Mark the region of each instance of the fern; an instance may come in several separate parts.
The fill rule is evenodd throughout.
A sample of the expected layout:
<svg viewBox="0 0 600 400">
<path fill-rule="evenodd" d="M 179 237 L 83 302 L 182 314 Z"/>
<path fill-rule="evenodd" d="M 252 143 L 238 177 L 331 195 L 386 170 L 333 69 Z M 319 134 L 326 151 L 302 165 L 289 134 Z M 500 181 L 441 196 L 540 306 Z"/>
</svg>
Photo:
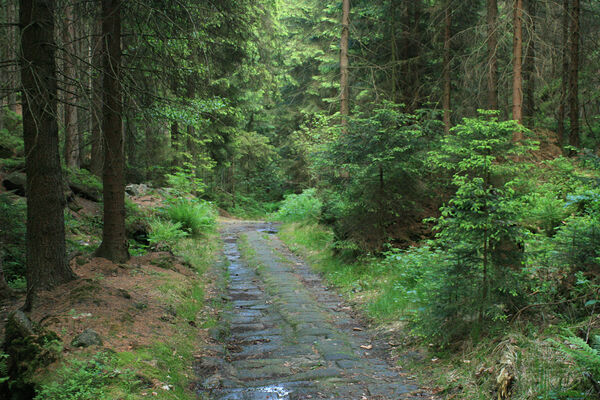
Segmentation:
<svg viewBox="0 0 600 400">
<path fill-rule="evenodd" d="M 1 384 L 9 380 L 8 372 L 8 359 L 9 355 L 0 351 L 0 384 Z"/>
<path fill-rule="evenodd" d="M 571 335 L 569 336 L 563 336 L 564 343 L 559 343 L 561 351 L 571 357 L 575 362 L 578 368 L 584 372 L 590 374 L 593 380 L 597 382 L 600 380 L 600 351 L 598 347 L 600 344 L 600 337 L 594 335 L 591 346 L 584 339 Z"/>
</svg>

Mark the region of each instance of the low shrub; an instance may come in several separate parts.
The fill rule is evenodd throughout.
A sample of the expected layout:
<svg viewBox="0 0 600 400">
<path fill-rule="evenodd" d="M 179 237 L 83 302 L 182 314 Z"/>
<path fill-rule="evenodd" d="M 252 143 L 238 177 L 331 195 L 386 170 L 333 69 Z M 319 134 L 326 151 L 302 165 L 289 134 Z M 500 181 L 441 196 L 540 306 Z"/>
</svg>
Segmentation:
<svg viewBox="0 0 600 400">
<path fill-rule="evenodd" d="M 407 317 L 415 323 L 424 325 L 423 314 L 430 312 L 429 308 L 440 291 L 442 266 L 448 264 L 445 255 L 441 250 L 435 250 L 426 245 L 422 247 L 413 247 L 406 250 L 394 249 L 384 252 L 384 258 L 375 264 L 373 274 L 381 276 L 385 276 L 387 283 L 369 307 L 374 316 L 385 319 L 390 318 L 397 318 L 399 314 Z M 419 326 L 418 331 L 431 330 L 430 327 L 426 328 Z"/>
<path fill-rule="evenodd" d="M 113 362 L 113 357 L 107 353 L 99 353 L 89 360 L 72 360 L 65 364 L 57 371 L 58 379 L 46 384 L 42 384 L 37 392 L 36 400 L 81 400 L 104 399 L 114 398 L 108 393 L 106 393 L 106 387 L 120 379 L 131 381 L 137 381 L 132 372 L 127 370 L 121 371 L 110 366 Z"/>
<path fill-rule="evenodd" d="M 157 218 L 154 218 L 149 221 L 150 231 L 148 239 L 151 245 L 160 250 L 164 246 L 171 248 L 181 239 L 189 235 L 188 233 L 181 230 L 182 226 L 181 222 L 174 222 Z"/>
<path fill-rule="evenodd" d="M 322 204 L 321 200 L 318 198 L 315 189 L 308 189 L 299 194 L 294 194 L 288 195 L 282 203 L 279 211 L 275 214 L 275 218 L 284 222 L 316 222 L 321 214 Z"/>
<path fill-rule="evenodd" d="M 172 174 L 166 174 L 167 184 L 179 195 L 196 194 L 200 194 L 204 192 L 206 186 L 201 179 L 196 177 L 194 173 L 188 169 L 177 168 L 177 171 Z"/>
<path fill-rule="evenodd" d="M 193 235 L 199 235 L 207 232 L 213 229 L 216 223 L 216 213 L 213 205 L 208 202 L 199 200 L 183 199 L 177 199 L 169 202 L 164 211 L 164 215 L 173 222 L 180 223 L 183 230 Z"/>
</svg>

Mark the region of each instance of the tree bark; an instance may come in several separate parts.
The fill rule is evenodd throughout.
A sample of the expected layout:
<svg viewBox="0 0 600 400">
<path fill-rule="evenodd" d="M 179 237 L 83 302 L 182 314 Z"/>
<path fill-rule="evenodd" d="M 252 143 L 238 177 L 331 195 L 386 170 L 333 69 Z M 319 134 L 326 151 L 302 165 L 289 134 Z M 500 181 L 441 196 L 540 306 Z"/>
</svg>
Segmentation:
<svg viewBox="0 0 600 400">
<path fill-rule="evenodd" d="M 397 63 L 398 59 L 397 54 L 396 27 L 396 7 L 395 0 L 390 0 L 390 40 L 392 68 L 391 73 L 391 97 L 393 102 L 397 102 L 397 89 L 398 85 L 397 70 Z"/>
<path fill-rule="evenodd" d="M 59 152 L 59 143 L 57 119 L 57 85 L 55 60 L 54 23 L 53 14 L 55 4 L 53 0 L 20 0 L 20 17 L 22 54 L 21 67 L 21 78 L 23 89 L 23 126 L 26 160 L 27 190 L 26 268 L 27 290 L 26 310 L 31 308 L 35 294 L 39 290 L 48 289 L 69 281 L 75 277 L 67 262 L 63 211 L 66 204 L 64 194 Z"/>
<path fill-rule="evenodd" d="M 580 29 L 580 0 L 573 0 L 571 15 L 571 43 L 570 60 L 569 83 L 569 115 L 570 125 L 569 144 L 574 147 L 580 147 L 580 140 L 579 136 L 580 132 L 579 117 L 579 92 L 578 88 L 579 70 L 579 51 Z"/>
<path fill-rule="evenodd" d="M 18 29 L 15 25 L 8 27 L 8 55 L 11 62 L 8 74 L 8 83 L 10 90 L 8 97 L 8 105 L 10 110 L 17 113 L 18 105 L 17 95 L 19 84 L 19 73 L 17 61 Z M 19 12 L 18 0 L 8 0 L 8 11 L 9 23 L 17 23 Z"/>
<path fill-rule="evenodd" d="M 523 92 L 522 67 L 522 26 L 523 4 L 523 0 L 514 0 L 514 29 L 513 52 L 513 90 L 512 97 L 513 107 L 512 105 L 513 115 L 512 119 L 522 123 L 523 118 L 522 115 L 523 104 L 522 106 Z M 516 131 L 513 140 L 518 141 L 523 139 L 521 131 Z"/>
<path fill-rule="evenodd" d="M 170 132 L 171 148 L 173 152 L 173 156 L 172 163 L 173 167 L 178 165 L 178 156 L 180 137 L 179 126 L 178 121 L 173 121 L 170 128 Z"/>
<path fill-rule="evenodd" d="M 76 107 L 77 117 L 77 132 L 79 151 L 79 167 L 81 168 L 84 162 L 87 164 L 88 156 L 88 148 L 86 141 L 85 134 L 91 132 L 90 118 L 91 108 L 91 76 L 89 73 L 90 58 L 89 39 L 92 30 L 89 19 L 83 16 L 86 14 L 83 4 L 77 4 L 74 12 L 76 25 L 76 52 L 77 56 L 76 63 L 77 77 L 78 81 L 77 88 L 77 93 L 78 107 Z"/>
<path fill-rule="evenodd" d="M 406 88 L 404 96 L 404 101 L 407 106 L 407 112 L 413 112 L 421 106 L 421 75 L 423 64 L 421 57 L 421 42 L 423 36 L 420 30 L 420 23 L 422 18 L 424 5 L 422 0 L 408 1 L 406 17 L 407 37 L 405 40 L 406 44 L 406 58 L 405 56 L 406 71 L 403 76 L 406 81 Z"/>
<path fill-rule="evenodd" d="M 557 134 L 559 146 L 564 146 L 565 130 L 564 123 L 566 111 L 565 104 L 567 100 L 568 92 L 569 60 L 567 48 L 569 39 L 569 23 L 570 19 L 569 17 L 570 7 L 569 0 L 563 0 L 563 12 L 562 41 L 561 45 L 562 51 L 562 63 L 561 86 L 561 92 L 559 102 L 557 121 Z"/>
<path fill-rule="evenodd" d="M 443 119 L 446 135 L 450 134 L 451 122 L 451 64 L 451 25 L 452 21 L 451 19 L 450 0 L 446 0 L 445 9 L 444 38 L 443 65 Z"/>
<path fill-rule="evenodd" d="M 102 0 L 102 25 L 103 41 L 105 48 L 103 60 L 103 109 L 102 128 L 105 141 L 103 178 L 104 210 L 104 219 L 102 241 L 101 245 L 96 251 L 96 255 L 110 260 L 114 262 L 125 262 L 129 259 L 128 246 L 125 229 L 125 180 L 124 175 L 125 163 L 123 129 L 122 119 L 121 66 L 121 0 Z"/>
<path fill-rule="evenodd" d="M 4 129 L 5 108 L 7 107 L 8 103 L 7 93 L 9 89 L 8 80 L 8 68 L 4 68 L 0 67 L 0 130 Z M 4 2 L 0 0 L 0 23 L 8 23 L 9 19 L 8 7 L 4 7 Z M 8 49 L 9 43 L 7 39 L 4 43 L 0 43 L 0 60 L 8 60 L 9 56 L 8 55 L 9 51 Z"/>
<path fill-rule="evenodd" d="M 347 117 L 349 114 L 349 59 L 348 55 L 349 45 L 349 35 L 350 13 L 350 0 L 343 0 L 342 27 L 340 49 L 341 49 L 340 56 L 340 71 L 341 77 L 340 82 L 341 106 L 342 126 L 347 126 Z"/>
<path fill-rule="evenodd" d="M 145 155 L 143 158 L 145 165 L 145 179 L 148 180 L 153 178 L 150 174 L 151 168 L 154 164 L 154 160 L 158 159 L 156 152 L 157 149 L 160 148 L 160 144 L 157 139 L 157 135 L 150 124 L 146 121 L 144 129 L 144 135 Z"/>
<path fill-rule="evenodd" d="M 524 86 L 523 101 L 523 116 L 526 123 L 529 128 L 533 128 L 533 122 L 535 110 L 535 34 L 536 26 L 535 22 L 536 14 L 536 0 L 525 0 L 525 4 L 528 24 L 527 25 L 527 43 L 526 52 L 523 69 Z"/>
<path fill-rule="evenodd" d="M 498 11 L 497 0 L 488 0 L 487 5 L 487 14 L 488 36 L 487 40 L 488 44 L 488 72 L 487 76 L 488 84 L 488 105 L 489 109 L 498 110 L 498 67 L 496 54 L 498 45 L 497 32 L 497 21 Z"/>
<path fill-rule="evenodd" d="M 103 73 L 102 69 L 103 51 L 102 28 L 100 17 L 94 25 L 94 34 L 92 40 L 93 45 L 92 52 L 92 60 L 91 73 L 92 77 L 91 110 L 91 153 L 90 168 L 92 173 L 98 177 L 102 176 L 104 161 L 104 139 L 101 126 L 102 116 L 102 103 Z"/>
<path fill-rule="evenodd" d="M 16 113 L 18 104 L 17 97 L 19 73 L 17 63 L 17 57 L 18 37 L 16 24 L 18 21 L 18 0 L 5 0 L 6 4 L 2 11 L 2 22 L 7 24 L 4 30 L 5 34 L 4 38 L 4 42 L 0 47 L 0 60 L 7 64 L 0 69 L 0 129 L 3 129 L 4 106 Z"/>
<path fill-rule="evenodd" d="M 137 139 L 136 125 L 133 117 L 137 111 L 129 101 L 125 109 L 129 111 L 125 113 L 124 131 L 126 148 L 126 165 L 129 165 L 131 169 L 136 169 L 137 165 L 136 153 Z"/>
<path fill-rule="evenodd" d="M 64 26 L 62 32 L 64 58 L 63 69 L 65 83 L 64 84 L 64 103 L 63 107 L 64 113 L 64 130 L 65 134 L 64 151 L 64 157 L 66 166 L 70 168 L 79 168 L 79 142 L 77 120 L 77 113 L 75 105 L 77 98 L 76 94 L 77 90 L 76 59 L 76 51 L 74 43 L 75 37 L 75 25 L 73 17 L 73 6 L 68 4 L 65 8 Z"/>
</svg>

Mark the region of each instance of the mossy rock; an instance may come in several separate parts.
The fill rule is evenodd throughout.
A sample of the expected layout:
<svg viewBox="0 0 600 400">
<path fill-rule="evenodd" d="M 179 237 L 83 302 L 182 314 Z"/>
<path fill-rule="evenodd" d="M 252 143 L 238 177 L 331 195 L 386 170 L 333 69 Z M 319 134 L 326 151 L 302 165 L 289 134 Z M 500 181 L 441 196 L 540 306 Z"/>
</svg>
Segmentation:
<svg viewBox="0 0 600 400">
<path fill-rule="evenodd" d="M 102 346 L 103 342 L 100 336 L 97 332 L 92 329 L 87 328 L 82 334 L 76 336 L 71 343 L 72 346 L 77 347 L 87 347 L 96 345 L 97 346 Z"/>
<path fill-rule="evenodd" d="M 45 367 L 58 360 L 62 350 L 62 342 L 56 333 L 41 327 L 34 323 L 21 311 L 17 311 L 10 314 L 6 325 L 5 340 L 2 350 L 8 355 L 7 366 L 7 371 L 10 378 L 10 399 L 31 399 L 34 393 L 34 374 L 41 368 Z M 0 391 L 0 397 L 6 394 L 8 387 L 2 387 Z"/>
<path fill-rule="evenodd" d="M 22 311 L 19 310 L 14 312 L 9 315 L 6 327 L 6 337 L 10 339 L 10 338 L 14 338 L 25 337 L 35 335 L 35 329 L 33 324 L 31 321 Z"/>
</svg>

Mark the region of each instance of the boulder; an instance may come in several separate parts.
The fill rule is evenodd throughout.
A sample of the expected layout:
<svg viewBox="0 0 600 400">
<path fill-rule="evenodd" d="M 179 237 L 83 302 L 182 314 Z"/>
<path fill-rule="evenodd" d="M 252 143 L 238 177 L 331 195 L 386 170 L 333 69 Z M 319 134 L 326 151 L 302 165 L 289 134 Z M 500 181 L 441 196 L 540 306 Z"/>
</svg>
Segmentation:
<svg viewBox="0 0 600 400">
<path fill-rule="evenodd" d="M 26 174 L 21 172 L 13 172 L 4 178 L 2 182 L 3 186 L 9 191 L 14 191 L 18 195 L 23 197 L 26 196 Z"/>
<path fill-rule="evenodd" d="M 9 315 L 6 326 L 5 341 L 1 350 L 8 355 L 4 368 L 3 374 L 9 378 L 10 388 L 0 386 L 0 399 L 32 399 L 35 395 L 35 379 L 36 371 L 43 369 L 58 359 L 62 348 L 60 339 L 56 333 L 40 327 L 32 322 L 22 311 L 15 311 Z"/>
<path fill-rule="evenodd" d="M 7 329 L 7 336 L 11 335 L 11 338 L 19 337 L 24 338 L 35 335 L 35 329 L 30 319 L 22 311 L 18 310 L 13 312 L 8 316 Z"/>
<path fill-rule="evenodd" d="M 127 185 L 125 189 L 126 193 L 130 195 L 131 196 L 136 196 L 136 197 L 145 195 L 149 190 L 150 189 L 147 185 L 142 183 L 143 184 L 131 184 Z"/>
<path fill-rule="evenodd" d="M 97 332 L 92 329 L 88 328 L 84 332 L 77 336 L 72 340 L 71 345 L 75 347 L 88 347 L 94 345 L 102 346 L 103 342 L 100 336 Z"/>
</svg>

